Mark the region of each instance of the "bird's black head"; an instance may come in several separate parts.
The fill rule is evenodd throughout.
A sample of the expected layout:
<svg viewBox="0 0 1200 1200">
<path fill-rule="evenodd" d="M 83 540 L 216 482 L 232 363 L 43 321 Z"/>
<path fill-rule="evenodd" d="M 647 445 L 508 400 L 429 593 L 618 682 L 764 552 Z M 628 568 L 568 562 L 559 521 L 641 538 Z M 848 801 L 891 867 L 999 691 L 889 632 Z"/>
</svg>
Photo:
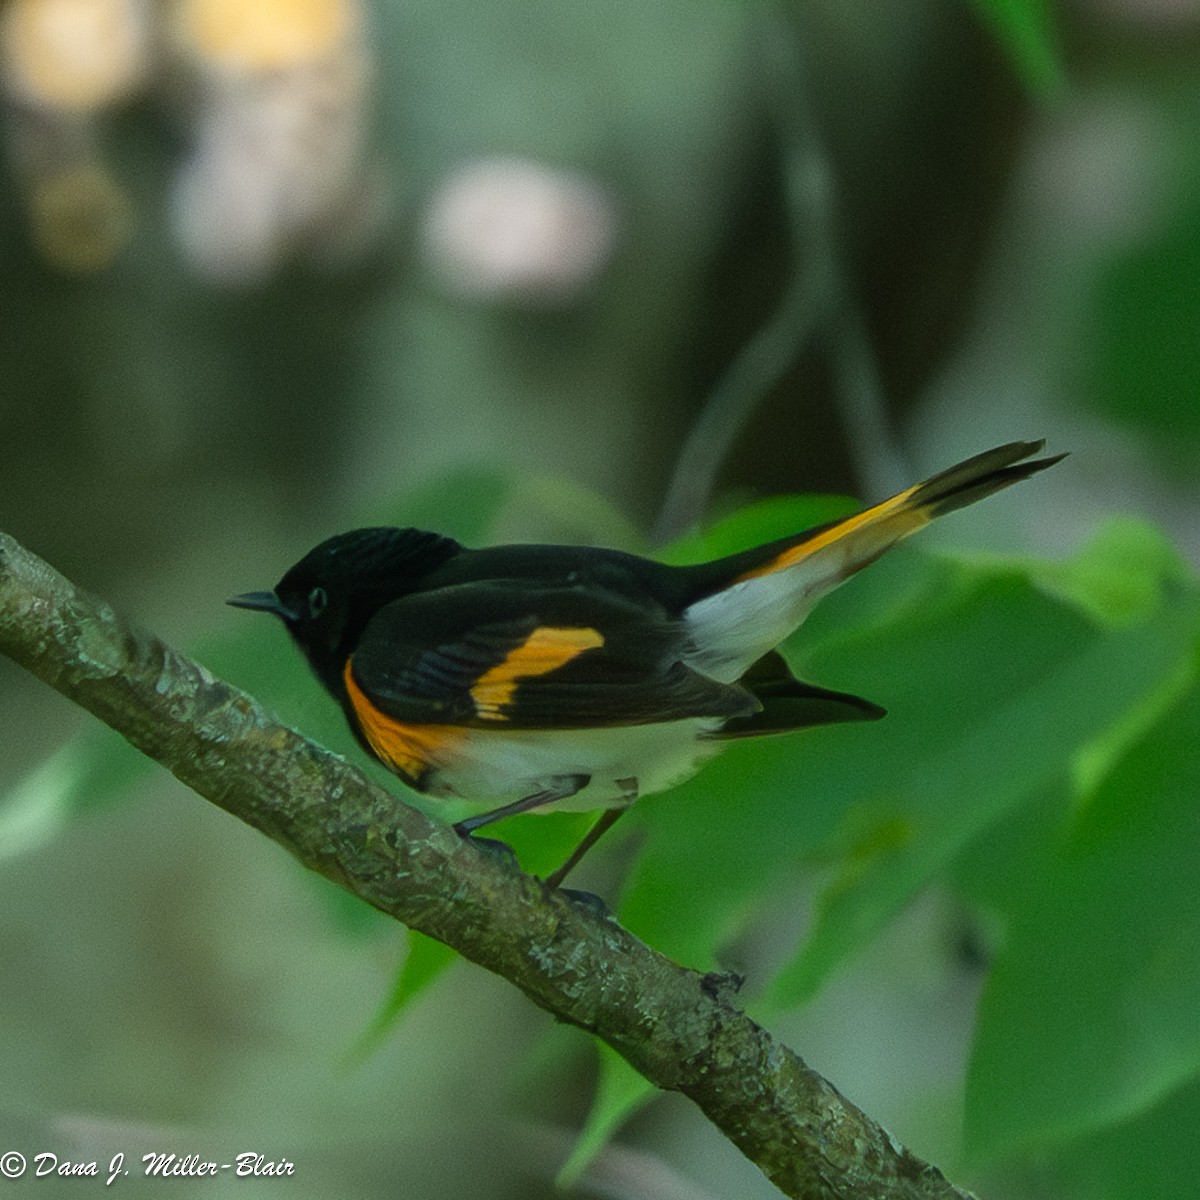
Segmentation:
<svg viewBox="0 0 1200 1200">
<path fill-rule="evenodd" d="M 338 695 L 346 658 L 352 653 L 368 621 L 381 606 L 418 588 L 423 577 L 462 549 L 453 539 L 410 528 L 372 527 L 337 535 L 318 545 L 288 571 L 272 592 L 249 593 L 229 599 L 229 605 L 270 612 L 280 617 L 322 681 Z"/>
</svg>

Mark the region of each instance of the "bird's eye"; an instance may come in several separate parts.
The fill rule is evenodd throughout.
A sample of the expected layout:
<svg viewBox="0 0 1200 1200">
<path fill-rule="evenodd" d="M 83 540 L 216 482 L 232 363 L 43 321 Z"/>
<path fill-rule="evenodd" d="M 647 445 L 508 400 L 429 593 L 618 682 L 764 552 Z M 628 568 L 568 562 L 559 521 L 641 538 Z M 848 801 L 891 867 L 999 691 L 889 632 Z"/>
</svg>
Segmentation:
<svg viewBox="0 0 1200 1200">
<path fill-rule="evenodd" d="M 308 605 L 310 618 L 315 619 L 319 617 L 327 605 L 328 599 L 326 591 L 322 588 L 318 586 L 313 588 L 308 595 Z"/>
</svg>

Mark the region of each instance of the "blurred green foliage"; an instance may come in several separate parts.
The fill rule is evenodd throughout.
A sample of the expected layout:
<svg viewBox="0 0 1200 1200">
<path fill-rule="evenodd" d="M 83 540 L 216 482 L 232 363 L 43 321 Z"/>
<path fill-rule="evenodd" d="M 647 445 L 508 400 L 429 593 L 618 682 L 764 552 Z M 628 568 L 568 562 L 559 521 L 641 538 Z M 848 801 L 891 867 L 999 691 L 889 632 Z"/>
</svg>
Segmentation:
<svg viewBox="0 0 1200 1200">
<path fill-rule="evenodd" d="M 1057 27 L 1057 21 L 1052 0 L 970 0 L 974 6 L 993 27 L 1027 86 L 1035 93 L 1044 96 L 1052 96 L 1061 92 L 1065 85 L 1065 77 Z"/>
<path fill-rule="evenodd" d="M 1136 246 L 1108 265 L 1098 288 L 1095 317 L 1098 352 L 1092 382 L 1100 410 L 1143 434 L 1178 473 L 1189 471 L 1200 443 L 1200 357 L 1195 351 L 1200 323 L 1200 293 L 1195 286 L 1200 274 L 1200 195 L 1196 195 L 1156 237 Z"/>
<path fill-rule="evenodd" d="M 797 277 L 776 138 L 804 81 L 832 160 L 794 163 L 800 182 L 825 181 L 830 228 L 838 227 L 888 380 L 961 377 L 966 404 L 908 431 L 921 445 L 940 422 L 954 440 L 1063 431 L 1059 396 L 1159 451 L 1139 481 L 1182 542 L 1196 522 L 1164 501 L 1161 483 L 1192 485 L 1200 436 L 1195 46 L 1184 36 L 1121 38 L 1093 6 L 1037 0 L 936 0 L 897 7 L 829 0 L 769 12 L 769 28 L 804 51 L 804 77 L 763 86 L 758 7 L 717 2 L 562 7 L 516 0 L 499 6 L 379 3 L 373 9 L 380 149 L 394 209 L 383 238 L 359 263 L 308 272 L 293 262 L 262 287 L 227 293 L 189 274 L 165 218 L 186 121 L 145 103 L 104 133 L 103 147 L 138 210 L 133 244 L 106 276 L 68 281 L 37 260 L 22 222 L 20 181 L 0 191 L 0 254 L 13 303 L 0 332 L 5 524 L 90 587 L 137 596 L 153 572 L 173 573 L 184 627 L 221 630 L 195 641 L 198 658 L 275 706 L 283 718 L 398 787 L 363 756 L 277 625 L 216 608 L 224 593 L 268 586 L 318 536 L 362 522 L 438 528 L 473 544 L 542 534 L 645 551 L 645 535 L 608 498 L 648 513 L 700 396 Z M 1172 1200 L 1195 1192 L 1200 1105 L 1198 592 L 1194 574 L 1146 523 L 1114 520 L 1065 563 L 898 550 L 828 598 L 785 649 L 800 675 L 886 705 L 888 720 L 733 746 L 688 785 L 637 806 L 586 865 L 609 874 L 621 918 L 654 946 L 697 968 L 749 969 L 744 998 L 764 1021 L 782 1024 L 828 998 L 918 895 L 950 897 L 984 981 L 969 1058 L 941 1115 L 963 1112 L 963 1154 L 938 1165 L 977 1174 L 982 1195 L 1025 1171 L 1055 1200 Z M 222 929 L 198 929 L 155 964 L 164 980 L 185 964 L 179 1011 L 134 981 L 102 1020 L 115 1034 L 83 1101 L 48 1078 L 46 1045 L 62 1045 L 68 1074 L 90 1049 L 85 1015 L 56 1007 L 62 976 L 14 968 L 22 938 L 67 943 L 55 908 L 41 929 L 14 904 L 2 948 L 7 976 L 57 1021 L 44 1045 L 13 1023 L 6 1052 L 38 1089 L 19 1104 L 104 1109 L 121 1063 L 150 1079 L 128 1108 L 150 1120 L 187 1115 L 203 1071 L 228 1071 L 246 1113 L 275 1087 L 301 1130 L 330 1120 L 306 1089 L 336 1094 L 370 1159 L 384 1138 L 368 1124 L 377 1094 L 364 1080 L 450 986 L 453 955 L 313 877 L 305 883 L 347 954 L 319 960 L 288 1023 L 257 1025 L 266 975 L 239 976 L 223 1011 L 204 989 Z M 564 310 L 464 301 L 439 289 L 420 247 L 423 207 L 450 170 L 473 157 L 508 153 L 587 172 L 613 189 L 622 236 L 596 290 Z M 65 743 L 0 799 L 0 860 L 10 869 L 126 811 L 150 764 L 102 730 Z M 139 836 L 118 825 L 118 856 L 130 872 L 80 912 L 79 1010 L 89 1010 L 124 966 L 103 961 L 98 932 L 126 918 L 157 948 L 159 907 L 194 902 L 182 879 L 202 865 L 259 916 L 256 882 L 182 844 L 145 869 Z M 743 497 L 782 486 L 840 485 L 825 381 L 801 375 L 747 435 L 736 464 Z M 579 1045 L 549 1038 L 528 1106 L 581 1134 L 562 1176 L 572 1180 L 653 1091 L 603 1046 L 591 1104 L 569 1092 Z M 1135 491 L 1058 491 L 1060 478 L 1123 480 L 1122 465 L 1075 436 L 1060 437 L 1073 461 L 987 507 L 996 516 L 1032 505 L 1024 531 L 1066 540 Z M 836 517 L 852 506 L 840 497 L 785 496 L 741 505 L 662 551 L 670 562 L 710 557 Z M 557 866 L 590 818 L 554 813 L 515 819 L 502 827 L 530 871 Z M 458 1095 L 488 1077 L 491 1061 L 445 1066 L 464 1030 L 447 1021 L 412 1092 Z M 348 962 L 381 957 L 376 1014 L 336 1008 Z M 465 1018 L 504 1043 L 500 1004 L 490 992 Z M 233 1012 L 263 1041 L 243 1078 Z M 1166 167 L 1152 157 L 1160 107 L 1177 135 Z M 997 265 L 977 290 L 976 260 L 991 241 Z M 194 1059 L 162 1069 L 161 1046 L 185 1046 Z M 1031 135 L 1027 96 L 1054 100 Z M 362 1073 L 330 1080 L 320 1051 Z M 393 1176 L 363 1183 L 364 1194 L 395 1195 Z M 518 1084 L 489 1092 L 488 1122 Z M 1000 68 L 970 39 L 983 25 Z M 277 952 L 308 967 L 301 939 Z"/>
<path fill-rule="evenodd" d="M 1193 867 L 1200 857 L 1197 667 L 1200 663 L 1200 585 L 1152 528 L 1116 522 L 1067 563 L 896 551 L 827 599 L 786 648 L 803 678 L 868 696 L 889 708 L 887 720 L 733 745 L 692 781 L 637 806 L 622 828 L 624 850 L 637 846 L 618 905 L 621 920 L 651 945 L 701 970 L 722 967 L 727 946 L 765 917 L 803 874 L 815 881 L 813 923 L 771 974 L 746 983 L 751 1009 L 767 1020 L 812 998 L 921 889 L 937 884 L 956 890 L 1001 932 L 980 1012 L 967 1084 L 967 1150 L 975 1164 L 1035 1150 L 1070 1165 L 1080 1140 L 1135 1120 L 1200 1075 L 1200 975 L 1196 974 L 1200 921 Z M 275 625 L 248 621 L 203 649 L 203 658 L 288 710 L 317 689 Z M 796 496 L 748 506 L 667 551 L 674 561 L 715 556 L 845 512 L 844 499 Z M 397 506 L 394 515 L 478 538 L 521 490 L 497 476 L 459 477 Z M 90 733 L 52 802 L 86 808 L 121 795 L 148 765 Z M 572 1179 L 623 1119 L 654 1091 L 615 1056 L 604 1050 L 596 1099 L 565 1177 Z M 359 1052 L 367 1052 L 454 958 L 444 947 L 410 934 L 408 956 Z M 563 857 L 587 824 L 579 813 L 513 818 L 501 828 L 529 869 L 545 872 Z M 360 760 L 330 704 L 305 726 Z M 584 525 L 605 509 L 580 493 L 559 491 L 554 502 Z"/>
</svg>

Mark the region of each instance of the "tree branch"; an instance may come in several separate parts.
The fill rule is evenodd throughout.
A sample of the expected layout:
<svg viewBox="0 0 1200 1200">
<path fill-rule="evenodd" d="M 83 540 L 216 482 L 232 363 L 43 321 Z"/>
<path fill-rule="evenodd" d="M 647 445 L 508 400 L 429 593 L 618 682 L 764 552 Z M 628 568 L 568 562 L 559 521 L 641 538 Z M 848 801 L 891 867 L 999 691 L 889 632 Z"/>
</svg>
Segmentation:
<svg viewBox="0 0 1200 1200">
<path fill-rule="evenodd" d="M 411 927 L 452 946 L 465 957 L 509 980 L 552 1015 L 601 1037 L 657 1086 L 687 1094 L 788 1196 L 816 1200 L 928 1200 L 968 1196 L 914 1156 L 730 1002 L 722 979 L 677 966 L 639 941 L 622 927 L 488 854 L 372 783 L 347 763 L 279 724 L 253 698 L 221 681 L 152 635 L 125 622 L 105 603 L 79 590 L 8 536 L 0 533 L 0 651 L 100 718 L 201 795 L 279 842 L 302 862 Z"/>
</svg>

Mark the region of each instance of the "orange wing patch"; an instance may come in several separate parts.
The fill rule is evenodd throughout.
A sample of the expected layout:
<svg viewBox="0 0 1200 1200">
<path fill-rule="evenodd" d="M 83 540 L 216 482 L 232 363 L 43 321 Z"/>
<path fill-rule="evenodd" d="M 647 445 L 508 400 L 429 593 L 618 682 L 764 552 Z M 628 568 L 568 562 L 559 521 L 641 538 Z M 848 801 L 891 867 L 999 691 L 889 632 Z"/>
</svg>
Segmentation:
<svg viewBox="0 0 1200 1200">
<path fill-rule="evenodd" d="M 448 751 L 466 736 L 466 731 L 451 725 L 403 723 L 379 711 L 362 691 L 353 676 L 352 660 L 348 658 L 343 674 L 348 696 L 364 736 L 382 762 L 391 769 L 416 782 L 430 765 L 444 762 Z"/>
<path fill-rule="evenodd" d="M 771 561 L 742 574 L 733 582 L 737 583 L 775 573 L 792 566 L 844 538 L 856 535 L 862 543 L 861 554 L 853 552 L 854 564 L 851 571 L 865 564 L 895 542 L 925 526 L 932 519 L 925 506 L 911 504 L 912 497 L 921 485 L 917 485 L 879 504 L 841 521 L 811 538 L 787 548 Z"/>
<path fill-rule="evenodd" d="M 504 660 L 484 673 L 470 690 L 479 718 L 501 721 L 506 719 L 502 710 L 510 703 L 520 679 L 545 674 L 559 668 L 586 651 L 604 645 L 604 637 L 595 628 L 537 627 L 522 644 L 508 653 Z"/>
</svg>

